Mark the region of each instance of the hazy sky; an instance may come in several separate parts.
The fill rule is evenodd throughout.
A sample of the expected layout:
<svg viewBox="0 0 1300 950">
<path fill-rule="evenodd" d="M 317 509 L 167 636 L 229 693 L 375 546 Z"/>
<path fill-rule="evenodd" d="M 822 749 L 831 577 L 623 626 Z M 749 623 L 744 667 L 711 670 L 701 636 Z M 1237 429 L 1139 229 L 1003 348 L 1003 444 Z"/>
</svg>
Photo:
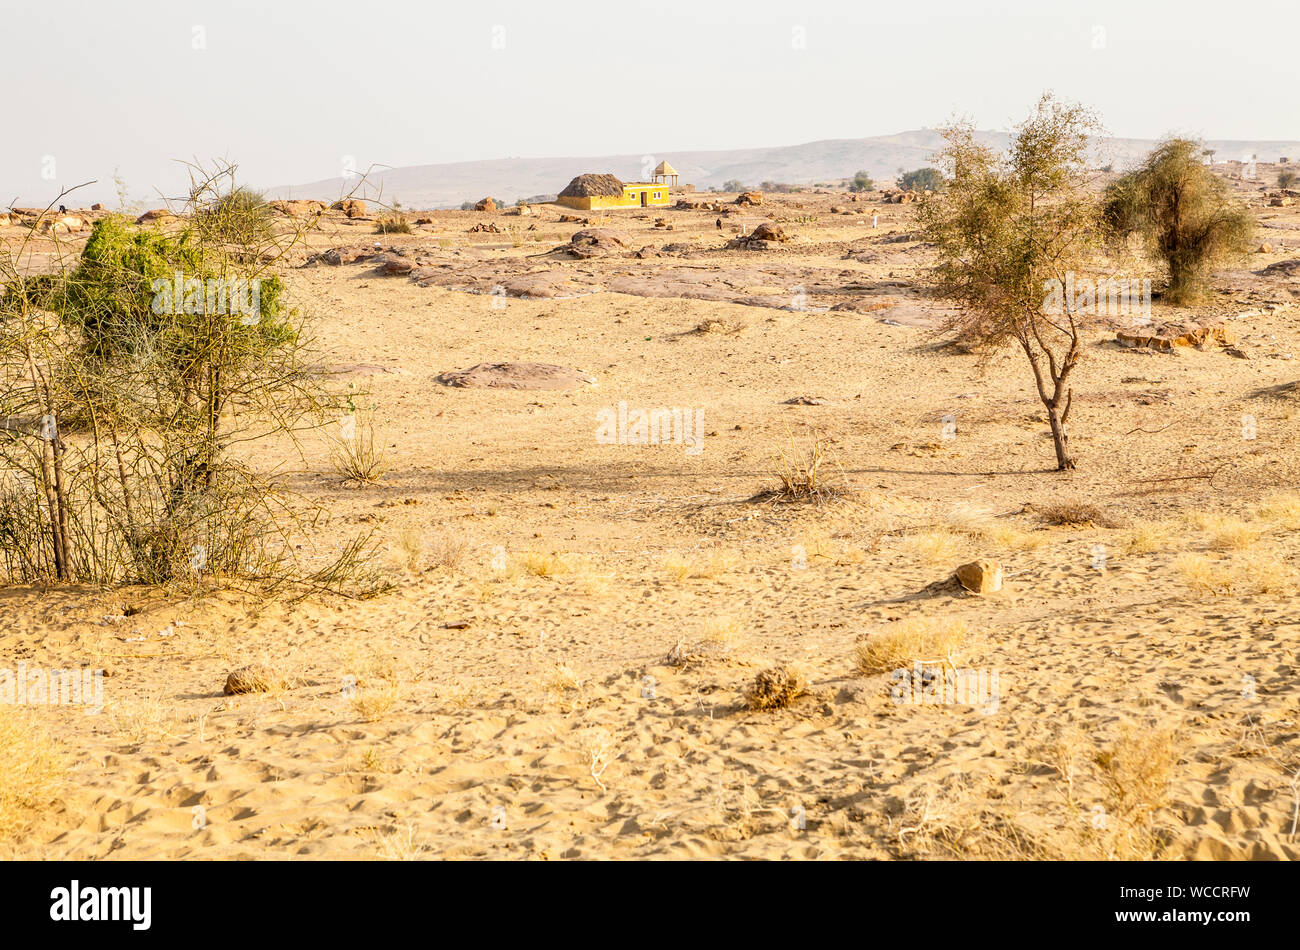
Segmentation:
<svg viewBox="0 0 1300 950">
<path fill-rule="evenodd" d="M 112 198 L 115 167 L 137 197 L 177 192 L 185 178 L 173 159 L 225 157 L 239 162 L 243 180 L 264 186 L 337 177 L 349 159 L 359 168 L 520 156 L 599 155 L 778 145 L 885 134 L 935 124 L 960 111 L 989 129 L 1017 122 L 1044 88 L 1097 107 L 1112 135 L 1153 138 L 1173 129 L 1215 138 L 1300 139 L 1300 56 L 1295 39 L 1297 0 L 1066 2 L 734 0 L 564 2 L 289 0 L 0 0 L 0 75 L 5 93 L 4 146 L 0 151 L 0 205 L 43 203 L 64 186 L 98 177 L 102 184 L 77 195 L 72 204 Z"/>
</svg>

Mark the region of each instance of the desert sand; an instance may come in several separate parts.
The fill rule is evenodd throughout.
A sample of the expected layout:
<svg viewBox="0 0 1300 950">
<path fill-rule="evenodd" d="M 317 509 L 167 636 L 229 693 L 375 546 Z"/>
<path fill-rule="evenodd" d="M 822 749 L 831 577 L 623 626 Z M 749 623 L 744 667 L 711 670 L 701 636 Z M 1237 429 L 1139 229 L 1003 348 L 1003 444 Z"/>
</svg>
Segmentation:
<svg viewBox="0 0 1300 950">
<path fill-rule="evenodd" d="M 766 195 L 764 204 L 711 209 L 582 213 L 540 204 L 531 213 L 429 212 L 410 235 L 375 235 L 373 221 L 328 214 L 281 270 L 317 338 L 320 365 L 373 409 L 388 468 L 378 483 L 349 488 L 333 469 L 323 433 L 306 439 L 304 464 L 286 443 L 250 449 L 259 466 L 288 466 L 290 488 L 333 514 L 306 542 L 322 561 L 360 533 L 374 531 L 393 590 L 368 598 L 265 599 L 248 593 L 12 587 L 0 591 L 0 654 L 38 666 L 105 668 L 103 712 L 52 706 L 16 711 L 68 759 L 55 800 L 41 804 L 0 853 L 24 858 L 833 858 L 1144 857 L 1236 859 L 1299 858 L 1300 626 L 1294 607 L 1300 507 L 1296 489 L 1300 271 L 1265 267 L 1300 256 L 1300 208 L 1268 206 L 1263 183 L 1241 183 L 1271 249 L 1216 277 L 1217 299 L 1191 312 L 1154 305 L 1154 318 L 1223 322 L 1237 342 L 1161 352 L 1118 345 L 1115 325 L 1092 330 L 1070 420 L 1077 471 L 1054 472 L 1051 439 L 1022 356 L 962 353 L 937 328 L 947 310 L 924 291 L 927 250 L 915 234 L 913 205 L 883 203 L 879 192 Z M 855 644 L 901 623 L 965 626 L 953 664 L 998 673 L 996 704 L 894 703 L 889 672 L 859 672 Z M 598 415 L 619 406 L 701 412 L 701 443 L 603 444 Z M 558 364 L 592 380 L 561 390 L 447 387 L 439 375 L 501 361 Z M 818 437 L 836 496 L 816 505 L 767 499 L 780 453 L 803 452 Z M 803 672 L 808 687 L 784 709 L 751 710 L 743 697 L 758 673 L 782 663 Z M 975 557 L 999 561 L 1004 589 L 978 597 L 944 581 Z M 224 696 L 227 673 L 254 662 L 276 673 L 270 691 Z M 562 251 L 576 231 L 608 228 L 619 240 L 590 259 Z M 769 247 L 724 247 L 770 219 L 792 239 Z M 352 263 L 307 262 L 329 248 L 356 248 Z"/>
</svg>

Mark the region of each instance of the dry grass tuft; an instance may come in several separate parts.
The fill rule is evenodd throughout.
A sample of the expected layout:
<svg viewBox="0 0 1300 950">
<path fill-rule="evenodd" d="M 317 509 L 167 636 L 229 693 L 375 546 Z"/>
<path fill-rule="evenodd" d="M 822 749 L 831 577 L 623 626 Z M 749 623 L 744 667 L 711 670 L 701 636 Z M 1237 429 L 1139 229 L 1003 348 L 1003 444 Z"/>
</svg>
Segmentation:
<svg viewBox="0 0 1300 950">
<path fill-rule="evenodd" d="M 1167 804 L 1170 780 L 1182 751 L 1175 729 L 1134 728 L 1126 726 L 1114 744 L 1097 752 L 1094 761 L 1107 796 L 1108 814 L 1103 833 L 1097 836 L 1107 857 L 1122 859 L 1150 859 L 1157 856 L 1165 843 L 1155 827 L 1156 813 Z"/>
<path fill-rule="evenodd" d="M 679 554 L 671 554 L 663 560 L 662 567 L 671 579 L 678 581 L 690 579 L 713 579 L 733 569 L 738 561 L 735 555 L 723 552 L 716 552 L 709 555 L 708 559 L 702 562 Z"/>
<path fill-rule="evenodd" d="M 374 654 L 363 665 L 351 664 L 358 672 L 355 690 L 351 698 L 351 705 L 355 713 L 366 722 L 378 722 L 391 709 L 401 694 L 401 678 L 397 658 Z"/>
<path fill-rule="evenodd" d="M 1210 535 L 1210 547 L 1215 550 L 1244 550 L 1259 542 L 1261 533 L 1258 527 L 1233 516 L 1216 514 L 1201 517 L 1201 527 Z"/>
<path fill-rule="evenodd" d="M 1277 525 L 1288 530 L 1300 529 L 1300 493 L 1287 493 L 1273 496 L 1265 500 L 1257 510 L 1257 514 L 1260 519 Z"/>
<path fill-rule="evenodd" d="M 744 694 L 747 706 L 753 710 L 770 710 L 788 707 L 793 700 L 807 692 L 807 681 L 801 672 L 787 665 L 783 665 L 764 670 L 758 674 L 754 682 L 747 687 Z"/>
<path fill-rule="evenodd" d="M 65 768 L 65 763 L 47 733 L 34 722 L 30 714 L 22 715 L 10 705 L 0 703 L 0 839 L 23 833 L 39 810 L 48 806 L 56 797 L 58 785 Z"/>
<path fill-rule="evenodd" d="M 473 546 L 472 542 L 467 536 L 457 533 L 448 533 L 439 536 L 428 545 L 428 561 L 431 567 L 455 570 L 463 563 Z"/>
<path fill-rule="evenodd" d="M 423 532 L 417 527 L 407 527 L 400 532 L 397 538 L 397 544 L 401 562 L 410 574 L 419 574 L 423 562 L 424 548 Z"/>
<path fill-rule="evenodd" d="M 1226 562 L 1197 553 L 1184 553 L 1174 560 L 1173 566 L 1188 586 L 1198 592 L 1219 594 L 1232 592 L 1234 585 L 1234 579 Z"/>
<path fill-rule="evenodd" d="M 568 573 L 571 569 L 570 565 L 562 555 L 555 553 L 526 552 L 523 557 L 522 564 L 525 571 L 531 575 L 541 577 L 553 577 Z"/>
<path fill-rule="evenodd" d="M 703 335 L 716 334 L 736 335 L 741 333 L 748 328 L 748 324 L 742 321 L 719 318 L 707 318 L 695 327 L 694 333 Z"/>
<path fill-rule="evenodd" d="M 963 534 L 959 534 L 946 527 L 933 527 L 904 535 L 900 543 L 902 550 L 906 553 L 921 560 L 932 563 L 943 563 L 955 561 L 970 540 Z"/>
<path fill-rule="evenodd" d="M 1165 521 L 1138 520 L 1132 523 L 1129 528 L 1129 536 L 1126 553 L 1141 554 L 1169 550 L 1177 547 L 1180 541 L 1175 524 Z"/>
<path fill-rule="evenodd" d="M 953 664 L 953 656 L 966 640 L 969 630 L 965 622 L 960 619 L 918 616 L 897 621 L 882 631 L 861 636 L 855 645 L 856 667 L 861 674 L 883 673 L 910 666 L 917 662 L 925 664 L 943 661 Z"/>
<path fill-rule="evenodd" d="M 568 665 L 558 662 L 539 679 L 539 686 L 548 699 L 556 703 L 562 712 L 569 713 L 584 707 L 586 705 L 584 683 Z"/>
<path fill-rule="evenodd" d="M 823 504 L 844 496 L 848 492 L 840 479 L 828 476 L 828 442 L 815 432 L 809 444 L 802 449 L 791 435 L 788 445 L 779 449 L 775 460 L 774 473 L 778 482 L 777 487 L 761 492 L 750 500 L 789 503 L 810 502 L 816 504 Z"/>
<path fill-rule="evenodd" d="M 345 421 L 345 433 L 333 438 L 331 448 L 331 462 L 335 472 L 348 484 L 359 486 L 377 483 L 387 473 L 386 451 L 383 444 L 383 438 L 376 435 L 373 414 L 367 413 L 360 423 L 353 416 Z"/>
<path fill-rule="evenodd" d="M 1041 520 L 1050 525 L 1061 527 L 1119 528 L 1118 522 L 1094 505 L 1077 501 L 1037 507 L 1037 512 Z"/>
</svg>

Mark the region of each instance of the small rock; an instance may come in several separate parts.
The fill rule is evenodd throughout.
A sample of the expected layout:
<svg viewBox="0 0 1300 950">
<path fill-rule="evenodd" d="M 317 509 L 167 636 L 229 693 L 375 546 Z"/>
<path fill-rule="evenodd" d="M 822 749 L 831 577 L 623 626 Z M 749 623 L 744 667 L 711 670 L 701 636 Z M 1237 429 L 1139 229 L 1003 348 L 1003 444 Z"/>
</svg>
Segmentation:
<svg viewBox="0 0 1300 950">
<path fill-rule="evenodd" d="M 998 562 L 986 559 L 980 559 L 960 566 L 954 572 L 958 581 L 966 590 L 979 594 L 995 592 L 1002 589 L 1003 577 L 1001 566 Z"/>
</svg>

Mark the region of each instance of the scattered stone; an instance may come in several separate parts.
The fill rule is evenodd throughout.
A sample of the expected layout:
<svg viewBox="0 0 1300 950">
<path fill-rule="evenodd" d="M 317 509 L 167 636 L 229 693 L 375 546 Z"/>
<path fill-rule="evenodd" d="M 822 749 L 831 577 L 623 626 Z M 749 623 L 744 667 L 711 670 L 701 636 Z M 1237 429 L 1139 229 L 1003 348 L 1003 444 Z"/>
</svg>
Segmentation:
<svg viewBox="0 0 1300 950">
<path fill-rule="evenodd" d="M 415 261 L 405 258 L 393 256 L 384 256 L 377 261 L 379 274 L 385 276 L 402 276 L 409 275 L 416 267 Z"/>
<path fill-rule="evenodd" d="M 1272 253 L 1273 249 L 1270 243 L 1264 242 L 1258 247 L 1257 251 L 1258 253 L 1267 254 Z"/>
<path fill-rule="evenodd" d="M 803 395 L 785 401 L 781 404 L 788 405 L 805 405 L 809 406 L 816 405 L 826 405 L 830 401 L 821 397 L 815 397 Z"/>
<path fill-rule="evenodd" d="M 136 223 L 141 224 L 155 223 L 160 224 L 166 224 L 177 220 L 177 216 L 166 209 L 154 209 L 145 212 L 137 218 Z"/>
<path fill-rule="evenodd" d="M 349 198 L 340 200 L 335 202 L 330 206 L 331 210 L 339 210 L 343 211 L 346 217 L 350 219 L 365 216 L 367 209 L 366 203 L 362 200 Z"/>
<path fill-rule="evenodd" d="M 1300 258 L 1275 262 L 1264 267 L 1259 273 L 1264 276 L 1270 276 L 1293 277 L 1300 276 Z"/>
<path fill-rule="evenodd" d="M 992 593 L 1002 589 L 1003 581 L 1002 568 L 998 562 L 986 559 L 980 559 L 959 566 L 953 574 L 962 587 L 971 592 L 978 594 Z"/>
<path fill-rule="evenodd" d="M 1161 324 L 1124 329 L 1117 332 L 1117 341 L 1122 345 L 1135 348 L 1147 348 L 1167 351 L 1180 347 L 1207 347 L 1211 345 L 1229 346 L 1237 342 L 1236 334 L 1230 329 L 1221 324 L 1201 325 L 1188 322 L 1169 322 Z"/>
<path fill-rule="evenodd" d="M 269 207 L 286 216 L 293 217 L 307 217 L 323 213 L 327 208 L 324 202 L 315 200 L 303 199 L 301 200 L 279 200 L 268 202 Z"/>
<path fill-rule="evenodd" d="M 583 259 L 602 256 L 624 250 L 629 246 L 623 236 L 615 231 L 603 228 L 592 228 L 578 231 L 571 237 L 570 242 L 563 250 L 575 257 Z"/>
<path fill-rule="evenodd" d="M 330 248 L 307 259 L 306 264 L 322 263 L 333 266 L 355 263 L 360 260 L 370 257 L 374 254 L 374 248 L 362 245 Z"/>
</svg>

